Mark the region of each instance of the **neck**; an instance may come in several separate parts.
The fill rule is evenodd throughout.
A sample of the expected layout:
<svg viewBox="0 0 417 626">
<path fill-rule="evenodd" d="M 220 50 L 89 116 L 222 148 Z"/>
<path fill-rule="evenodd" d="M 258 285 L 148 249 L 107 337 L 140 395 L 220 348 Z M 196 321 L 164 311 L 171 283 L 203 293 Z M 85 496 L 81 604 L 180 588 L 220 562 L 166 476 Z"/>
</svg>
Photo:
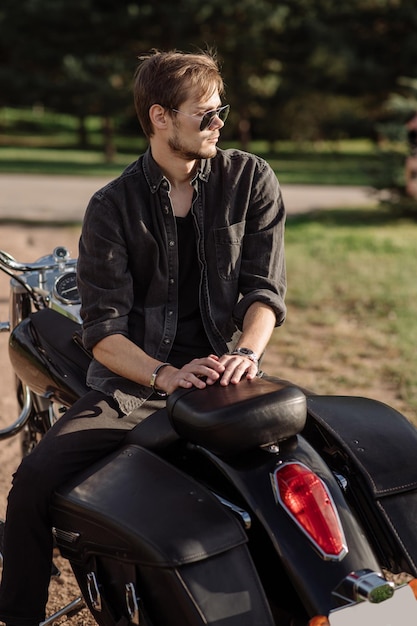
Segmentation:
<svg viewBox="0 0 417 626">
<path fill-rule="evenodd" d="M 151 144 L 152 154 L 153 158 L 159 166 L 166 177 L 170 182 L 173 187 L 179 187 L 185 184 L 189 184 L 193 177 L 199 165 L 199 160 L 195 159 L 191 160 L 186 160 L 179 157 L 166 150 L 166 146 L 163 150 L 159 150 L 157 145 Z"/>
</svg>

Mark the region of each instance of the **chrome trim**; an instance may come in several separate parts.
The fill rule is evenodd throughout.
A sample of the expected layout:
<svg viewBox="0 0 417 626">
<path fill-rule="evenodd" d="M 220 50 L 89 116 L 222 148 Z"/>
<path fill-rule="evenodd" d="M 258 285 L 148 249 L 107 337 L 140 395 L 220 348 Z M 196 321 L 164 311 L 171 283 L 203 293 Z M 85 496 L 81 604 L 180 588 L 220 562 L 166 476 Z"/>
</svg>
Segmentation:
<svg viewBox="0 0 417 626">
<path fill-rule="evenodd" d="M 133 582 L 125 584 L 125 592 L 126 604 L 130 622 L 136 626 L 139 626 L 140 622 L 138 604 L 136 594 L 136 590 Z"/>
<path fill-rule="evenodd" d="M 44 621 L 39 624 L 39 626 L 47 626 L 51 624 L 61 617 L 70 613 L 77 612 L 81 610 L 85 607 L 85 603 L 82 597 L 80 596 L 70 603 L 52 615 Z"/>
<path fill-rule="evenodd" d="M 214 492 L 211 492 L 219 501 L 222 505 L 230 510 L 234 514 L 238 517 L 243 524 L 245 529 L 251 529 L 251 518 L 248 512 L 240 507 L 220 496 Z"/>
<path fill-rule="evenodd" d="M 348 487 L 348 481 L 345 476 L 337 472 L 333 472 L 334 477 L 335 475 L 336 480 L 340 487 L 343 492 L 346 492 Z"/>
<path fill-rule="evenodd" d="M 382 602 L 391 598 L 394 594 L 394 583 L 385 579 L 381 574 L 368 569 L 365 569 L 352 572 L 344 579 L 332 593 L 336 596 L 340 597 L 347 601 L 356 603 L 365 600 L 375 604 Z"/>
<path fill-rule="evenodd" d="M 279 454 L 280 450 L 279 444 L 278 443 L 272 444 L 268 443 L 270 444 L 261 445 L 260 448 L 265 451 L 271 454 Z"/>
<path fill-rule="evenodd" d="M 98 612 L 101 612 L 102 610 L 101 594 L 100 593 L 99 588 L 96 577 L 94 572 L 89 572 L 87 575 L 87 589 L 90 602 L 91 602 L 92 608 Z"/>
<path fill-rule="evenodd" d="M 80 537 L 80 533 L 73 531 L 67 531 L 53 527 L 52 530 L 53 535 L 59 540 L 63 541 L 70 544 L 76 543 Z"/>
<path fill-rule="evenodd" d="M 69 253 L 63 248 L 61 249 L 66 251 L 66 257 L 56 255 L 57 248 L 56 247 L 53 253 L 54 254 L 43 257 L 37 261 L 32 263 L 20 263 L 10 254 L 0 249 L 0 265 L 12 271 L 21 272 L 40 271 L 52 269 L 57 269 L 62 263 L 64 267 L 75 266 L 78 260 L 69 258 Z"/>
<path fill-rule="evenodd" d="M 0 431 L 0 440 L 5 439 L 12 437 L 18 433 L 26 424 L 30 416 L 32 407 L 32 399 L 30 389 L 26 385 L 22 385 L 23 397 L 23 406 L 20 414 L 16 421 L 10 425 Z"/>
</svg>

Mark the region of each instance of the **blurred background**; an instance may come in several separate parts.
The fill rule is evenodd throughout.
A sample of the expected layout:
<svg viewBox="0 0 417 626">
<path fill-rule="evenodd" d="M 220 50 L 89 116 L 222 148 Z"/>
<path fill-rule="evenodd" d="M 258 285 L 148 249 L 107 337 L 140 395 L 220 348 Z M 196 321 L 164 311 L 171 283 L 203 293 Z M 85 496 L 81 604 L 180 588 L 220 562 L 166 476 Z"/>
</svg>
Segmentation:
<svg viewBox="0 0 417 626">
<path fill-rule="evenodd" d="M 63 148 L 101 151 L 105 164 L 116 163 L 119 154 L 138 153 L 140 132 L 133 109 L 131 83 L 138 56 L 152 48 L 190 50 L 216 48 L 223 70 L 231 112 L 222 140 L 248 148 L 258 141 L 258 151 L 287 156 L 279 174 L 285 182 L 369 184 L 398 190 L 405 186 L 404 160 L 409 150 L 407 123 L 417 109 L 417 12 L 414 0 L 238 0 L 177 0 L 117 0 L 2 0 L 0 11 L 0 147 Z M 37 168 L 26 161 L 24 153 L 2 151 L 0 171 Z M 312 153 L 322 155 L 321 167 L 303 165 L 302 171 L 292 160 Z M 63 164 L 53 155 L 51 169 L 74 172 L 69 152 Z M 93 166 L 96 173 L 106 171 L 92 154 L 81 159 L 81 168 Z M 362 167 L 354 168 L 347 155 L 352 154 L 363 160 Z M 333 164 L 333 154 L 346 155 L 341 169 Z"/>
</svg>

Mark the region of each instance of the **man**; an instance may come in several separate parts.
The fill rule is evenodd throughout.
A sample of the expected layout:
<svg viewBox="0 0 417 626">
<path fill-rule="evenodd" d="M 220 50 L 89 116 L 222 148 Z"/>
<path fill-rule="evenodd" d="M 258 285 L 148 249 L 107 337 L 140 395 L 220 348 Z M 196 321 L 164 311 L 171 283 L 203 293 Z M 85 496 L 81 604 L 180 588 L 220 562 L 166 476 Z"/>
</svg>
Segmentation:
<svg viewBox="0 0 417 626">
<path fill-rule="evenodd" d="M 4 565 L 0 597 L 0 618 L 9 626 L 33 626 L 44 619 L 51 563 L 52 543 L 48 507 L 54 488 L 119 445 L 127 431 L 165 403 L 164 397 L 179 388 L 237 384 L 244 377 L 252 379 L 258 374 L 258 362 L 275 327 L 283 323 L 285 315 L 284 210 L 279 186 L 273 171 L 262 159 L 236 150 L 221 151 L 216 146 L 230 107 L 222 104 L 223 83 L 215 58 L 208 53 L 188 54 L 177 52 L 155 52 L 143 58 L 135 76 L 134 93 L 138 117 L 150 145 L 147 152 L 125 170 L 121 176 L 96 193 L 87 208 L 81 236 L 78 268 L 84 343 L 94 357 L 88 373 L 88 383 L 92 389 L 59 420 L 17 470 L 9 497 L 5 534 Z"/>
</svg>

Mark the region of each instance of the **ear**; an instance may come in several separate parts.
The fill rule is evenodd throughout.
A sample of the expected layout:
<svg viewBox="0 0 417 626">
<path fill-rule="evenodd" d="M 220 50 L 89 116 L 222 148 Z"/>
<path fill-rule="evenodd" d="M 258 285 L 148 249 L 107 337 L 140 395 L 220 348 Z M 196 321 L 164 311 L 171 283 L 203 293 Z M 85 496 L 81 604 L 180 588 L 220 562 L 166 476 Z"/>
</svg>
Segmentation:
<svg viewBox="0 0 417 626">
<path fill-rule="evenodd" d="M 149 114 L 150 120 L 154 128 L 162 130 L 166 129 L 167 125 L 167 114 L 165 108 L 158 104 L 153 104 L 149 110 Z"/>
</svg>

